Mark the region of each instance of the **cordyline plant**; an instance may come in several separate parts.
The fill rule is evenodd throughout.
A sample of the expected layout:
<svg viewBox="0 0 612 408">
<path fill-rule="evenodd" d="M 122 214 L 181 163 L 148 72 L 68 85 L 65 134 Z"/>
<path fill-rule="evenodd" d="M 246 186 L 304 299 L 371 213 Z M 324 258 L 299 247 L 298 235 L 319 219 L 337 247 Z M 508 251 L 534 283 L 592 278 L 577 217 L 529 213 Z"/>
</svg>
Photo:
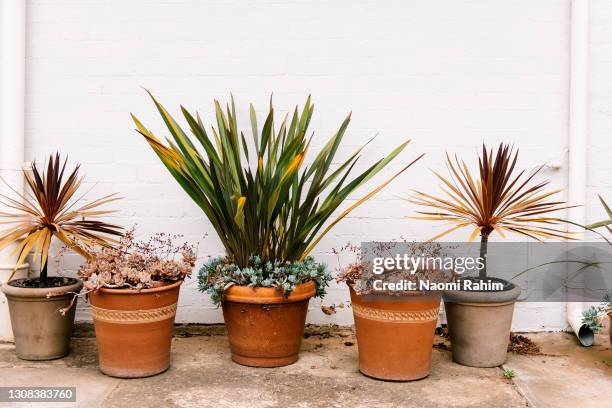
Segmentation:
<svg viewBox="0 0 612 408">
<path fill-rule="evenodd" d="M 4 224 L 14 224 L 0 234 L 0 250 L 14 243 L 18 243 L 12 255 L 18 255 L 15 271 L 21 266 L 29 253 L 34 249 L 34 257 L 40 256 L 41 266 L 39 281 L 39 287 L 48 287 L 47 264 L 49 249 L 53 237 L 55 237 L 68 247 L 87 258 L 89 255 L 86 248 L 98 245 L 108 247 L 116 241 L 108 236 L 121 236 L 122 227 L 94 219 L 113 212 L 96 209 L 100 206 L 118 199 L 114 193 L 82 205 L 76 205 L 84 198 L 75 196 L 84 178 L 78 176 L 79 164 L 64 181 L 67 159 L 61 163 L 59 154 L 50 155 L 46 170 L 40 172 L 35 162 L 30 171 L 24 171 L 28 192 L 24 194 L 11 188 L 17 197 L 13 198 L 0 194 L 0 203 L 15 212 L 0 212 Z"/>
<path fill-rule="evenodd" d="M 234 101 L 223 110 L 218 101 L 214 101 L 217 126 L 208 131 L 197 113 L 194 115 L 181 106 L 183 115 L 202 150 L 197 148 L 183 130 L 160 103 L 151 96 L 172 136 L 165 145 L 132 114 L 139 133 L 143 135 L 172 175 L 204 212 L 218 234 L 232 262 L 240 268 L 247 268 L 251 259 L 256 256 L 260 264 L 303 261 L 315 246 L 332 227 L 354 209 L 378 192 L 420 158 L 416 159 L 348 208 L 324 228 L 331 215 L 349 195 L 379 172 L 405 148 L 409 141 L 403 143 L 355 177 L 348 178 L 359 158 L 364 145 L 333 170 L 332 165 L 350 120 L 350 114 L 308 167 L 303 165 L 312 139 L 307 134 L 314 107 L 309 97 L 300 115 L 297 106 L 289 121 L 286 115 L 277 131 L 274 122 L 274 110 L 271 103 L 268 115 L 260 128 L 253 106 L 250 106 L 252 140 L 248 141 L 238 127 Z"/>
<path fill-rule="evenodd" d="M 573 239 L 572 235 L 554 227 L 564 220 L 545 215 L 569 208 L 563 201 L 550 201 L 549 197 L 559 193 L 562 189 L 545 192 L 545 188 L 550 181 L 534 182 L 534 178 L 544 166 L 541 166 L 529 175 L 523 170 L 515 174 L 515 168 L 518 152 L 508 145 L 500 144 L 496 152 L 488 150 L 483 143 L 482 154 L 479 158 L 479 173 L 476 179 L 471 174 L 466 164 L 456 156 L 454 160 L 446 153 L 447 163 L 450 174 L 450 180 L 434 171 L 435 176 L 443 183 L 440 187 L 445 194 L 442 198 L 416 191 L 416 196 L 407 200 L 418 205 L 430 207 L 430 211 L 417 211 L 420 216 L 414 218 L 426 220 L 443 221 L 449 223 L 451 227 L 429 241 L 436 240 L 460 228 L 469 227 L 474 228 L 469 238 L 470 243 L 480 234 L 481 239 L 480 256 L 484 261 L 484 267 L 479 270 L 479 279 L 487 278 L 486 265 L 487 243 L 492 232 L 498 232 L 503 239 L 507 232 L 517 233 L 540 241 L 549 238 Z"/>
</svg>

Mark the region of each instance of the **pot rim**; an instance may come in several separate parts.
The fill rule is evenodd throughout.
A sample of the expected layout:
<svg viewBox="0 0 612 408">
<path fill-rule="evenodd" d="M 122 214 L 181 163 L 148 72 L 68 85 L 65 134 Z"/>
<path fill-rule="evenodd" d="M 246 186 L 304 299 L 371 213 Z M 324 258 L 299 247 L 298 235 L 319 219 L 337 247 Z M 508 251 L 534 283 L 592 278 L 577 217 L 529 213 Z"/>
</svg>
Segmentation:
<svg viewBox="0 0 612 408">
<path fill-rule="evenodd" d="M 314 296 L 316 292 L 314 281 L 310 280 L 309 281 L 296 285 L 294 289 L 288 297 L 284 297 L 284 291 L 275 288 L 263 287 L 255 287 L 234 285 L 225 290 L 223 301 L 239 303 L 260 304 L 273 304 L 292 303 L 307 300 Z"/>
<path fill-rule="evenodd" d="M 118 295 L 135 295 L 151 293 L 159 292 L 173 289 L 176 287 L 181 285 L 185 280 L 179 280 L 167 285 L 163 285 L 159 287 L 142 289 L 140 290 L 128 288 L 123 289 L 117 288 L 108 288 L 102 287 L 97 290 L 97 292 Z M 96 291 L 91 292 L 95 293 Z"/>
<path fill-rule="evenodd" d="M 9 282 L 4 282 L 1 287 L 2 292 L 9 298 L 47 298 L 48 293 L 62 293 L 49 297 L 49 301 L 60 298 L 63 296 L 72 296 L 73 294 L 68 292 L 79 293 L 83 287 L 83 281 L 77 278 L 72 278 L 76 280 L 76 282 L 72 284 L 64 286 L 45 288 L 31 288 L 17 287 L 9 285 Z"/>
</svg>

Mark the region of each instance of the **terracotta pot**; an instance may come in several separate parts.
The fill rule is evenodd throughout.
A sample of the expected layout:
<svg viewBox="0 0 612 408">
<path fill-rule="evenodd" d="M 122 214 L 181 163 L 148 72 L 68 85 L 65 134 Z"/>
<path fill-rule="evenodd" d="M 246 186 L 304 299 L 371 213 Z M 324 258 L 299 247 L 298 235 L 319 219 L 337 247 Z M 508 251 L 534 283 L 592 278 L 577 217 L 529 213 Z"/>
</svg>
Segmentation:
<svg viewBox="0 0 612 408">
<path fill-rule="evenodd" d="M 494 367 L 502 365 L 506 359 L 515 301 L 522 292 L 518 286 L 512 284 L 511 289 L 497 292 L 453 291 L 444 292 L 443 296 L 450 338 L 452 346 L 452 356 L 454 361 L 462 365 L 473 367 Z"/>
<path fill-rule="evenodd" d="M 291 364 L 298 360 L 298 355 L 303 335 L 309 300 L 316 294 L 314 282 L 310 281 L 306 283 L 297 285 L 288 297 L 274 288 L 256 288 L 241 286 L 233 286 L 226 290 L 222 304 L 224 318 L 227 330 L 232 360 L 239 364 L 256 367 L 277 367 Z"/>
<path fill-rule="evenodd" d="M 383 380 L 406 381 L 421 379 L 429 375 L 433 342 L 441 297 L 439 293 L 434 293 L 402 297 L 374 294 L 362 296 L 358 294 L 349 286 L 355 325 L 359 356 L 359 370 L 367 376 Z"/>
<path fill-rule="evenodd" d="M 70 340 L 74 325 L 76 304 L 63 316 L 58 310 L 68 307 L 74 296 L 72 292 L 77 293 L 82 289 L 83 285 L 81 281 L 74 279 L 74 283 L 66 286 L 47 288 L 26 288 L 11 286 L 9 282 L 2 285 L 2 290 L 8 300 L 12 329 L 14 334 L 17 357 L 26 360 L 49 360 L 63 357 L 69 352 Z M 48 293 L 64 293 L 63 295 L 47 297 Z"/>
<path fill-rule="evenodd" d="M 100 371 L 110 376 L 122 378 L 135 378 L 151 376 L 163 372 L 169 368 L 171 343 L 181 281 L 163 286 L 162 287 L 142 290 L 102 288 L 89 294 L 98 347 Z"/>
</svg>

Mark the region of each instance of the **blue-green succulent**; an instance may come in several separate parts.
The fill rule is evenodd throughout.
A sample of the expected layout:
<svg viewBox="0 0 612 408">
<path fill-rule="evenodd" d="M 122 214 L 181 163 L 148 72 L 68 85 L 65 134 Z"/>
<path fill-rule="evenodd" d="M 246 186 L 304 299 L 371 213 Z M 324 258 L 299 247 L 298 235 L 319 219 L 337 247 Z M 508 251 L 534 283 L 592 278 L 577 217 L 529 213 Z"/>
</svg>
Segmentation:
<svg viewBox="0 0 612 408">
<path fill-rule="evenodd" d="M 219 304 L 223 298 L 224 290 L 233 285 L 239 285 L 243 286 L 276 288 L 283 291 L 285 296 L 289 295 L 297 285 L 311 280 L 316 284 L 316 297 L 323 297 L 332 278 L 331 274 L 325 264 L 318 263 L 310 256 L 301 261 L 288 262 L 282 263 L 278 261 L 263 263 L 259 256 L 251 256 L 247 267 L 240 268 L 228 258 L 218 257 L 208 260 L 201 268 L 198 275 L 199 291 L 208 293 L 215 304 Z"/>
</svg>

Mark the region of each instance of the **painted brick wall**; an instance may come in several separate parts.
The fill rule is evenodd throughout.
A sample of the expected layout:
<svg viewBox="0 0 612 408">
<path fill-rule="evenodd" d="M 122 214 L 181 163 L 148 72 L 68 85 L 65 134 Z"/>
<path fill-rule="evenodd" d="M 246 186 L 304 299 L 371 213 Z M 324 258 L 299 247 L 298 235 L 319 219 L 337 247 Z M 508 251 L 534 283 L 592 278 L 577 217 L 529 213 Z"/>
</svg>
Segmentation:
<svg viewBox="0 0 612 408">
<path fill-rule="evenodd" d="M 363 157 L 364 164 L 374 160 L 408 137 L 414 139 L 410 148 L 381 178 L 424 151 L 428 156 L 378 196 L 358 209 L 322 241 L 315 255 L 335 269 L 339 262 L 330 250 L 351 241 L 430 238 L 433 232 L 429 224 L 405 219 L 415 209 L 402 199 L 413 187 L 431 191 L 436 187 L 429 168 L 442 168 L 445 149 L 472 158 L 482 140 L 492 145 L 506 140 L 521 148 L 521 164 L 530 168 L 547 161 L 554 165 L 543 172 L 559 187 L 566 186 L 567 162 L 569 1 L 552 0 L 480 1 L 325 1 L 67 0 L 33 0 L 28 3 L 26 157 L 40 160 L 57 148 L 82 164 L 94 196 L 116 191 L 124 197 L 115 220 L 126 225 L 137 223 L 140 236 L 160 231 L 184 234 L 186 240 L 198 242 L 200 260 L 223 251 L 203 215 L 167 173 L 144 141 L 134 131 L 128 112 L 135 112 L 153 130 L 163 134 L 162 123 L 141 87 L 149 87 L 172 112 L 177 113 L 179 104 L 198 109 L 210 120 L 214 97 L 226 102 L 231 90 L 237 102 L 241 125 L 247 129 L 247 105 L 252 102 L 264 112 L 272 91 L 276 108 L 284 112 L 313 94 L 316 108 L 312 123 L 317 147 L 329 137 L 350 110 L 354 114 L 342 152 L 348 152 L 379 131 L 380 135 Z M 612 12 L 611 1 L 592 1 L 592 138 L 589 151 L 589 211 L 602 215 L 593 198 L 596 192 L 611 194 L 612 89 L 609 73 L 612 67 Z M 516 311 L 515 329 L 563 329 L 565 325 L 564 304 L 524 305 Z M 184 286 L 177 320 L 184 322 L 220 322 L 223 318 L 191 280 Z M 324 301 L 312 301 L 309 322 L 352 324 L 350 308 L 329 317 L 320 311 L 321 304 L 347 304 L 347 288 L 334 285 Z M 79 258 L 66 255 L 58 265 L 69 274 L 78 267 Z M 79 318 L 88 319 L 87 310 L 80 310 Z M 368 191 L 365 187 L 352 200 Z"/>
<path fill-rule="evenodd" d="M 596 0 L 591 3 L 590 58 L 590 120 L 587 175 L 588 179 L 587 190 L 587 216 L 591 222 L 600 220 L 605 218 L 605 213 L 597 197 L 598 193 L 607 199 L 608 203 L 612 202 L 612 79 L 611 75 L 612 69 L 612 0 Z"/>
</svg>

